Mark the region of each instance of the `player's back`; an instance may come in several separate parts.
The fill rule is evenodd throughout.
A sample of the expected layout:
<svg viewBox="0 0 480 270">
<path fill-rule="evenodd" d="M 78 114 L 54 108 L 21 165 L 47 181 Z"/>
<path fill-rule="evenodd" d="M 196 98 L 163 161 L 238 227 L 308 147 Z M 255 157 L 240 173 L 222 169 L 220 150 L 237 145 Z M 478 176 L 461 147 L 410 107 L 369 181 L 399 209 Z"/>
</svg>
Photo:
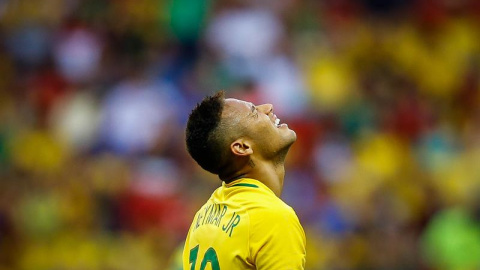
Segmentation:
<svg viewBox="0 0 480 270">
<path fill-rule="evenodd" d="M 257 269 L 303 269 L 305 253 L 305 236 L 293 209 L 280 200 L 270 189 L 257 180 L 243 178 L 222 186 L 218 188 L 196 214 L 191 226 L 187 237 L 183 254 L 183 261 L 184 269 L 193 270 L 201 270 L 210 269 L 214 270 Z M 287 256 L 292 256 L 291 261 L 299 261 L 288 266 L 277 258 L 284 252 L 277 253 L 275 249 L 285 245 L 289 246 Z M 282 226 L 288 229 L 285 244 L 282 239 L 286 235 L 282 231 Z M 278 264 L 284 266 L 289 268 L 278 268 Z M 281 258 L 285 260 L 289 258 Z"/>
</svg>

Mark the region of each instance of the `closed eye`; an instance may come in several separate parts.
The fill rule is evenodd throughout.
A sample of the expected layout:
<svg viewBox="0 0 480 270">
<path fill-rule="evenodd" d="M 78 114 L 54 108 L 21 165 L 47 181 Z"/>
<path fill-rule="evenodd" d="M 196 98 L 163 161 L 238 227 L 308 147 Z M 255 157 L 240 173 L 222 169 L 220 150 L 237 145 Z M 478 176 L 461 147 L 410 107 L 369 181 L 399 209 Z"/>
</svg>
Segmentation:
<svg viewBox="0 0 480 270">
<path fill-rule="evenodd" d="M 258 111 L 255 105 L 251 104 L 251 114 L 254 116 L 252 117 L 258 118 Z"/>
</svg>

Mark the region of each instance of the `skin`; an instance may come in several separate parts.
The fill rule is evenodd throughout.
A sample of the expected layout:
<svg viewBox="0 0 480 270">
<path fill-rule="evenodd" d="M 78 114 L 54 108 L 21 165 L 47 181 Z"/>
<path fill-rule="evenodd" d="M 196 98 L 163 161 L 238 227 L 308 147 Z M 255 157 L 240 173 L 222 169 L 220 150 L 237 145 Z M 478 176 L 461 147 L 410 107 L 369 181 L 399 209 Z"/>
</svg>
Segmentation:
<svg viewBox="0 0 480 270">
<path fill-rule="evenodd" d="M 268 187 L 279 197 L 282 191 L 285 173 L 285 169 L 284 164 L 286 155 L 290 147 L 296 140 L 296 135 L 294 131 L 288 128 L 288 124 L 281 124 L 277 127 L 274 123 L 277 118 L 273 111 L 273 104 L 256 105 L 242 100 L 234 99 L 225 99 L 225 104 L 222 116 L 222 123 L 227 126 L 228 134 L 228 138 L 230 142 L 230 150 L 233 157 L 230 168 L 226 170 L 226 172 L 219 175 L 222 181 L 230 181 L 241 178 L 252 178 L 260 181 Z"/>
</svg>

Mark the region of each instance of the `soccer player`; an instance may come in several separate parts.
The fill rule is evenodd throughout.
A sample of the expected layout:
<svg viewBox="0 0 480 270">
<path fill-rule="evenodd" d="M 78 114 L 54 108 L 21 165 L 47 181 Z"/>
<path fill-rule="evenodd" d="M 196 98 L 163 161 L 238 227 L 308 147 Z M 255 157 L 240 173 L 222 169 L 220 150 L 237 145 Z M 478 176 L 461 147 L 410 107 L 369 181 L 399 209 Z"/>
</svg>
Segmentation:
<svg viewBox="0 0 480 270">
<path fill-rule="evenodd" d="M 216 189 L 208 200 L 196 213 L 188 233 L 183 253 L 183 270 L 242 270 L 246 269 L 269 270 L 291 270 L 304 269 L 306 252 L 305 248 L 306 242 L 304 231 L 293 209 L 280 199 L 285 173 L 284 162 L 287 152 L 296 139 L 296 134 L 286 124 L 282 124 L 273 112 L 272 104 L 257 105 L 237 99 L 226 99 L 222 91 L 212 96 L 207 97 L 193 109 L 189 117 L 186 130 L 186 145 L 191 156 L 202 168 L 218 176 L 223 181 L 222 186 Z"/>
</svg>

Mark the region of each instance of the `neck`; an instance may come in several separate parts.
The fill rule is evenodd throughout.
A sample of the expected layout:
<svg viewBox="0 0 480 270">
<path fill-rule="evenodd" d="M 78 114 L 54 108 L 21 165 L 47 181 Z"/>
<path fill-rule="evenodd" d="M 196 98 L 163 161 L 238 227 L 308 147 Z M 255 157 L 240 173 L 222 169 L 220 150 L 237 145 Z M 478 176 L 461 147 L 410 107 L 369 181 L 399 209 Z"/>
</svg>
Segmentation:
<svg viewBox="0 0 480 270">
<path fill-rule="evenodd" d="M 261 182 L 271 189 L 277 197 L 280 197 L 282 192 L 284 180 L 285 172 L 284 162 L 279 162 L 256 160 L 250 160 L 247 166 L 230 177 L 226 178 L 220 178 L 224 181 L 229 182 L 242 178 L 249 178 L 257 180 Z"/>
</svg>

